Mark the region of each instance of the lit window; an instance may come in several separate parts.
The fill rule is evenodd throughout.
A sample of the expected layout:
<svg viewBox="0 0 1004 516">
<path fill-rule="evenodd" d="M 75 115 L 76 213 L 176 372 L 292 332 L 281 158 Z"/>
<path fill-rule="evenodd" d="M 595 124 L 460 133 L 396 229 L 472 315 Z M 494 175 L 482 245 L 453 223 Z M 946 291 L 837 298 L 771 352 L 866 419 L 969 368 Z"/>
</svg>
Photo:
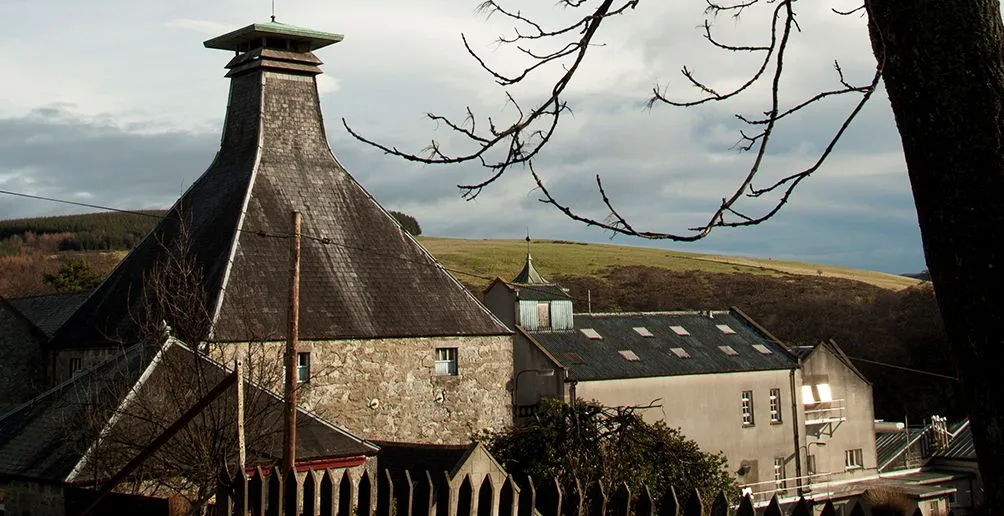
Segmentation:
<svg viewBox="0 0 1004 516">
<path fill-rule="evenodd" d="M 69 365 L 69 371 L 71 377 L 75 376 L 81 371 L 82 367 L 82 358 L 70 358 Z"/>
<path fill-rule="evenodd" d="M 590 328 L 584 328 L 580 330 L 583 335 L 590 339 L 595 340 L 601 340 L 602 336 L 595 330 Z"/>
<path fill-rule="evenodd" d="M 816 403 L 813 393 L 812 386 L 808 385 L 803 385 L 801 388 L 803 404 L 806 405 L 811 405 Z"/>
<path fill-rule="evenodd" d="M 753 400 L 753 391 L 742 391 L 741 398 L 742 422 L 743 426 L 750 426 L 754 425 Z"/>
<path fill-rule="evenodd" d="M 436 348 L 435 353 L 435 374 L 440 375 L 458 375 L 457 360 L 457 348 L 453 347 L 451 348 Z"/>
<path fill-rule="evenodd" d="M 618 352 L 625 360 L 632 361 L 638 361 L 641 359 L 631 350 L 619 350 Z"/>
<path fill-rule="evenodd" d="M 687 330 L 682 326 L 670 326 L 670 328 L 676 335 L 681 336 L 686 336 L 690 335 L 689 331 Z"/>
<path fill-rule="evenodd" d="M 654 337 L 654 334 L 651 333 L 651 331 L 644 327 L 634 327 L 633 330 L 641 336 L 644 337 Z"/>
<path fill-rule="evenodd" d="M 671 348 L 670 350 L 673 354 L 679 358 L 684 359 L 691 358 L 691 355 L 683 348 Z"/>
<path fill-rule="evenodd" d="M 297 355 L 297 367 L 296 374 L 298 383 L 305 383 L 309 382 L 310 376 L 310 356 L 309 352 L 299 352 Z"/>
<path fill-rule="evenodd" d="M 779 388 L 772 388 L 769 392 L 770 421 L 773 423 L 779 423 L 782 421 L 780 397 L 781 391 Z"/>
<path fill-rule="evenodd" d="M 863 460 L 862 455 L 862 449 L 858 448 L 859 449 L 853 449 L 845 450 L 845 469 L 850 469 L 861 468 Z"/>
<path fill-rule="evenodd" d="M 775 486 L 777 490 L 781 490 L 785 489 L 786 485 L 785 480 L 785 460 L 782 456 L 774 459 L 774 474 Z"/>
<path fill-rule="evenodd" d="M 734 334 L 737 332 L 736 331 L 726 324 L 718 324 L 720 325 L 716 325 L 716 326 L 722 333 L 727 334 Z"/>
<path fill-rule="evenodd" d="M 827 382 L 821 384 L 815 385 L 818 396 L 818 401 L 822 403 L 825 402 L 829 402 L 833 401 L 832 393 L 830 387 Z"/>
<path fill-rule="evenodd" d="M 762 354 L 767 355 L 772 354 L 772 351 L 766 346 L 762 344 L 754 344 L 752 347 L 757 351 Z"/>
</svg>

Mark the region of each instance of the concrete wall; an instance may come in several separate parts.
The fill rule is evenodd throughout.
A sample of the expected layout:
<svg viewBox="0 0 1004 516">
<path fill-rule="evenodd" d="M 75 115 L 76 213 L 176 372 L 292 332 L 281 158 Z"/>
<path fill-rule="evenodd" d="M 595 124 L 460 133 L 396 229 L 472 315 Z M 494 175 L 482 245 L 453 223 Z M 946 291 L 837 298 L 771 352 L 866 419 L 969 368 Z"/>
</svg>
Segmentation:
<svg viewBox="0 0 1004 516">
<path fill-rule="evenodd" d="M 822 414 L 842 415 L 846 421 L 806 426 L 805 433 L 808 453 L 815 456 L 817 473 L 830 475 L 821 480 L 834 480 L 851 478 L 874 474 L 877 467 L 872 390 L 871 385 L 859 376 L 840 359 L 833 349 L 824 344 L 819 346 L 802 361 L 802 380 L 805 385 L 829 383 L 834 401 L 828 404 L 803 405 L 805 410 L 810 410 L 831 407 L 830 412 Z M 845 469 L 845 450 L 862 448 L 863 468 Z M 826 443 L 822 447 L 814 443 Z M 800 403 L 804 402 L 799 392 Z"/>
<path fill-rule="evenodd" d="M 43 339 L 40 332 L 34 330 L 33 326 L 11 308 L 4 301 L 0 300 L 0 415 L 40 394 L 48 385 L 45 379 L 45 363 L 42 349 Z"/>
<path fill-rule="evenodd" d="M 792 412 L 789 370 L 762 371 L 578 382 L 575 389 L 578 397 L 587 400 L 595 400 L 607 406 L 632 406 L 647 405 L 653 402 L 660 406 L 641 411 L 647 422 L 665 421 L 670 427 L 679 427 L 685 436 L 696 441 L 704 452 L 724 452 L 729 461 L 729 472 L 736 473 L 744 463 L 751 468 L 749 473 L 738 478 L 741 484 L 774 480 L 774 458 L 785 458 L 787 476 L 795 477 L 793 425 L 800 421 L 799 406 Z M 743 426 L 741 407 L 741 392 L 753 390 L 754 425 Z M 769 391 L 773 388 L 781 389 L 781 423 L 771 423 L 769 415 Z"/>
<path fill-rule="evenodd" d="M 468 443 L 473 434 L 483 429 L 499 429 L 511 424 L 511 397 L 507 388 L 511 378 L 513 359 L 513 336 L 403 338 L 320 341 L 299 341 L 299 351 L 311 353 L 311 381 L 300 388 L 300 403 L 307 409 L 365 439 L 427 443 Z M 456 347 L 458 351 L 458 375 L 435 375 L 435 348 Z M 213 344 L 210 352 L 232 364 L 235 350 L 247 348 L 247 344 Z M 285 343 L 266 343 L 278 355 Z M 277 368 L 278 359 L 257 360 Z"/>
<path fill-rule="evenodd" d="M 516 333 L 514 345 L 514 358 L 513 379 L 521 372 L 526 371 L 519 377 L 518 384 L 513 386 L 516 390 L 516 401 L 518 405 L 531 405 L 537 403 L 543 398 L 554 398 L 563 399 L 565 371 L 547 354 L 540 348 L 533 343 L 521 332 Z M 554 376 L 543 376 L 529 371 L 534 370 L 550 370 L 555 370 Z"/>
</svg>

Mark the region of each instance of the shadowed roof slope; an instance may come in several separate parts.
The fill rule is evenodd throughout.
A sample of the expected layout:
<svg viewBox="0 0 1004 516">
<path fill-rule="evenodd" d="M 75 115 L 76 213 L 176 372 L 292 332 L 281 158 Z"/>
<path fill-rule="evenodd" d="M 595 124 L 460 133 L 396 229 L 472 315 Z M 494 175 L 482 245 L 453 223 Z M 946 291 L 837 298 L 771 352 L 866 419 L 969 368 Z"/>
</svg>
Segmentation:
<svg viewBox="0 0 1004 516">
<path fill-rule="evenodd" d="M 796 359 L 783 345 L 761 331 L 743 317 L 734 312 L 712 312 L 713 317 L 701 312 L 650 312 L 640 313 L 574 314 L 575 330 L 551 331 L 525 331 L 528 335 L 568 370 L 570 380 L 595 380 L 763 370 L 792 369 L 798 366 Z M 684 351 L 686 356 L 680 357 L 674 349 Z"/>
<path fill-rule="evenodd" d="M 134 320 L 144 305 L 143 278 L 153 265 L 181 248 L 200 269 L 208 323 L 194 335 L 178 335 L 190 342 L 205 338 L 218 341 L 277 340 L 285 338 L 288 295 L 290 212 L 301 212 L 303 234 L 300 285 L 300 339 L 327 339 L 506 334 L 510 332 L 397 223 L 337 161 L 328 147 L 316 88 L 317 58 L 312 53 L 258 48 L 239 55 L 230 63 L 231 90 L 220 150 L 207 171 L 189 189 L 154 230 L 120 265 L 56 334 L 54 346 L 78 346 L 130 340 L 138 333 Z M 293 40 L 302 37 L 290 32 L 283 37 Z"/>
<path fill-rule="evenodd" d="M 88 293 L 61 293 L 9 299 L 6 301 L 23 316 L 48 337 L 52 336 L 55 332 L 72 314 L 82 303 L 88 297 Z"/>
</svg>

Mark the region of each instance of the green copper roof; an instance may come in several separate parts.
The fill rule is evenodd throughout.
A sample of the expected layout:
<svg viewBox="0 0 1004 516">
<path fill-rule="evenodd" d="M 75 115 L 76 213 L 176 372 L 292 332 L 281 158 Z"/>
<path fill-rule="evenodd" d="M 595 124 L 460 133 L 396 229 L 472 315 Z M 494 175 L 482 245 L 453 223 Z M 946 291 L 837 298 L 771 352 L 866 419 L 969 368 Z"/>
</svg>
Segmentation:
<svg viewBox="0 0 1004 516">
<path fill-rule="evenodd" d="M 209 48 L 227 50 L 238 50 L 246 43 L 265 37 L 279 37 L 308 43 L 311 51 L 342 41 L 344 35 L 318 31 L 310 29 L 274 22 L 269 22 L 252 24 L 204 42 L 204 47 Z"/>
</svg>

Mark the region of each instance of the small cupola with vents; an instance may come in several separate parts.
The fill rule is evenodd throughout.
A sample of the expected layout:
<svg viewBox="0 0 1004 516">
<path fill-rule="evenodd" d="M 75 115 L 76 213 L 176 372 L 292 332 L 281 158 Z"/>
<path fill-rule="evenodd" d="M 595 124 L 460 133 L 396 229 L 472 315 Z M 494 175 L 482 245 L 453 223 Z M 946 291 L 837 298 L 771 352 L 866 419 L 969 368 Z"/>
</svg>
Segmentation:
<svg viewBox="0 0 1004 516">
<path fill-rule="evenodd" d="M 528 330 L 573 330 L 573 310 L 572 299 L 567 290 L 552 282 L 547 281 L 536 269 L 533 264 L 533 258 L 528 249 L 524 265 L 518 274 L 509 281 L 498 278 L 485 290 L 484 303 L 504 322 L 510 325 L 517 325 Z"/>
</svg>

